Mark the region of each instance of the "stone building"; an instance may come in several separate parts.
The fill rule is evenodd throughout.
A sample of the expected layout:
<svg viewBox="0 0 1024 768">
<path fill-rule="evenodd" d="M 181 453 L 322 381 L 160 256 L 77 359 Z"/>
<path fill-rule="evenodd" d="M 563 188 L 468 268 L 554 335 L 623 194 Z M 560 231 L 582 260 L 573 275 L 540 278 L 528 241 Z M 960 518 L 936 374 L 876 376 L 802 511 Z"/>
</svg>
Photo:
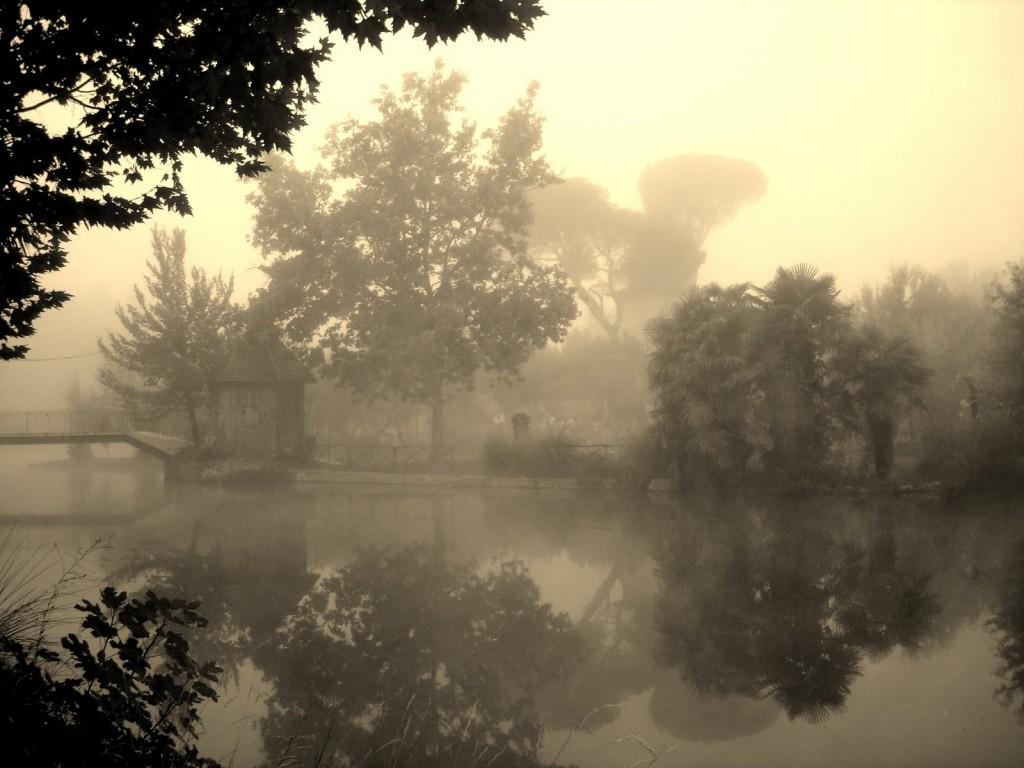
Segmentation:
<svg viewBox="0 0 1024 768">
<path fill-rule="evenodd" d="M 273 332 L 248 332 L 229 357 L 225 366 L 213 383 L 214 444 L 219 451 L 231 456 L 296 459 L 303 455 L 305 445 L 304 422 L 304 387 L 313 377 Z"/>
</svg>

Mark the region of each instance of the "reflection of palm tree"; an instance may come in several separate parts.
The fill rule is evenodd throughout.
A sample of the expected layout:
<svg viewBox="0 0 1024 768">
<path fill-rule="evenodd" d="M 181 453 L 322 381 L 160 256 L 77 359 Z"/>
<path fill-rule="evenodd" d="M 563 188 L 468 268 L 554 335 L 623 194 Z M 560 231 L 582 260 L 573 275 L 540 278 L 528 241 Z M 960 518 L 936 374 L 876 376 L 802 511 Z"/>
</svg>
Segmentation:
<svg viewBox="0 0 1024 768">
<path fill-rule="evenodd" d="M 272 762 L 285 759 L 297 764 L 509 765 L 534 763 L 541 728 L 533 697 L 542 684 L 567 675 L 580 649 L 568 618 L 539 603 L 539 590 L 519 563 L 505 563 L 495 572 L 481 574 L 475 567 L 445 565 L 431 546 L 415 546 L 396 552 L 365 552 L 347 566 L 321 579 L 279 631 L 274 642 L 257 651 L 256 661 L 276 686 L 262 728 L 266 753 Z"/>
<path fill-rule="evenodd" d="M 661 635 L 660 652 L 663 661 L 678 668 L 683 679 L 705 694 L 771 696 L 791 717 L 819 721 L 843 706 L 864 654 L 881 655 L 896 645 L 915 649 L 930 627 L 935 610 L 934 599 L 926 593 L 927 580 L 903 573 L 897 566 L 891 531 L 880 533 L 867 555 L 863 546 L 844 541 L 823 522 L 799 509 L 779 515 L 752 515 L 736 518 L 714 537 L 700 536 L 705 526 L 684 520 L 673 544 L 659 555 L 660 591 L 655 619 Z"/>
<path fill-rule="evenodd" d="M 1017 546 L 1002 588 L 997 609 L 989 623 L 997 638 L 997 654 L 1000 660 L 999 673 L 1003 680 L 997 691 L 997 696 L 1007 707 L 1015 707 L 1019 719 L 1024 723 L 1024 540 Z"/>
</svg>

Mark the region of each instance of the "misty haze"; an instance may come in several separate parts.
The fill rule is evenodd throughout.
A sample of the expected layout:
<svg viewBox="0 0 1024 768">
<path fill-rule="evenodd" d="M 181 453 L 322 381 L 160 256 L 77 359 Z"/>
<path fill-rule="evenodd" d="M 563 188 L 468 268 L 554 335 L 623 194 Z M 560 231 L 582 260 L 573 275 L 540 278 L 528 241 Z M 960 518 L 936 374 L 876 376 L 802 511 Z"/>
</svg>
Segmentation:
<svg viewBox="0 0 1024 768">
<path fill-rule="evenodd" d="M 0 18 L 0 766 L 239 768 L 1013 767 L 1024 765 L 1024 3 L 1007 0 L 720 0 L 329 0 L 1 3 Z"/>
</svg>

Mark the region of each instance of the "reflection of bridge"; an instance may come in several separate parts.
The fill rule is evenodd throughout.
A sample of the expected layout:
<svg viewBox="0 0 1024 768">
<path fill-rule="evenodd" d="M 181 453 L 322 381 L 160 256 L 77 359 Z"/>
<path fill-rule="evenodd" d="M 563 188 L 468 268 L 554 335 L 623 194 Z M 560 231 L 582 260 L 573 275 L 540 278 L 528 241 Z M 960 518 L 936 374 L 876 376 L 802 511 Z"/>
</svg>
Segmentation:
<svg viewBox="0 0 1024 768">
<path fill-rule="evenodd" d="M 120 411 L 108 410 L 93 411 L 44 411 L 0 412 L 0 445 L 84 444 L 95 443 L 124 443 L 151 455 L 164 459 L 170 458 L 189 446 L 188 442 L 180 438 L 134 429 L 130 418 Z"/>
</svg>

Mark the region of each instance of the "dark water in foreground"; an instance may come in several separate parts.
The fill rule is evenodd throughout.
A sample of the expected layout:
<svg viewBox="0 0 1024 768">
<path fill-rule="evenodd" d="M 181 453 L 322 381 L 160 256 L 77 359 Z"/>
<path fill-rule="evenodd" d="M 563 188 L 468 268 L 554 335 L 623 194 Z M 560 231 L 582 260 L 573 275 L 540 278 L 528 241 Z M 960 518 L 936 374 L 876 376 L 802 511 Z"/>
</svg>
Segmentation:
<svg viewBox="0 0 1024 768">
<path fill-rule="evenodd" d="M 40 516 L 18 528 L 22 546 L 53 542 L 69 553 L 101 537 L 105 544 L 87 559 L 94 580 L 201 598 L 211 626 L 193 641 L 198 658 L 216 657 L 226 669 L 222 700 L 205 711 L 204 752 L 233 766 L 314 764 L 319 757 L 364 764 L 367 753 L 410 766 L 440 749 L 445 765 L 510 765 L 540 743 L 543 764 L 673 766 L 1024 766 L 1024 729 L 1019 720 L 1024 671 L 1024 513 L 1010 501 L 952 509 L 937 503 L 833 500 L 809 502 L 690 500 L 666 504 L 615 498 L 411 491 L 339 486 L 268 491 L 177 488 L 161 501 L 162 481 L 149 460 L 123 455 L 89 465 L 89 481 L 70 480 L 64 452 L 36 453 L 2 453 L 0 514 Z"/>
</svg>

